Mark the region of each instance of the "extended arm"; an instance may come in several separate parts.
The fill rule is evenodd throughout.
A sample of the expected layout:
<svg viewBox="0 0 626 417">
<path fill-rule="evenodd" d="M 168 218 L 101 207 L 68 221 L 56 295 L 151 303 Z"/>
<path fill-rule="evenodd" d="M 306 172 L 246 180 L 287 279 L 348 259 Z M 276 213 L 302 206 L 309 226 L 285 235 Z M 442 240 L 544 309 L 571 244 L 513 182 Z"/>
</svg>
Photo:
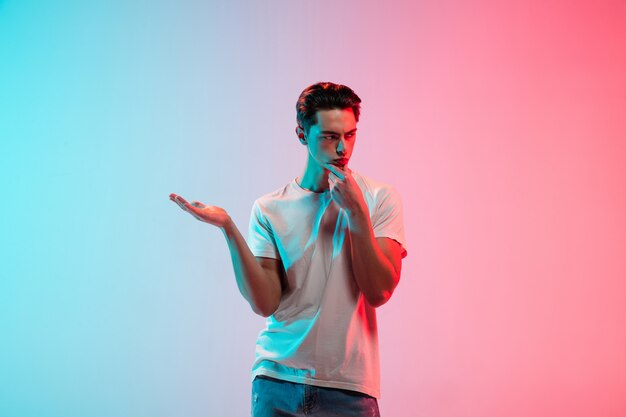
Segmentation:
<svg viewBox="0 0 626 417">
<path fill-rule="evenodd" d="M 251 306 L 254 312 L 264 317 L 269 316 L 275 312 L 279 304 L 281 296 L 281 280 L 282 264 L 279 259 L 263 258 L 256 258 L 252 253 L 236 225 L 231 220 L 222 230 L 227 241 L 239 291 Z"/>
<path fill-rule="evenodd" d="M 198 202 L 189 203 L 179 196 L 172 194 L 169 198 L 199 220 L 215 225 L 221 229 L 227 241 L 239 291 L 248 302 L 254 312 L 262 316 L 266 317 L 274 313 L 279 304 L 282 292 L 281 285 L 282 264 L 280 259 L 257 258 L 253 255 L 241 233 L 226 211 L 216 206 L 207 206 Z"/>
</svg>

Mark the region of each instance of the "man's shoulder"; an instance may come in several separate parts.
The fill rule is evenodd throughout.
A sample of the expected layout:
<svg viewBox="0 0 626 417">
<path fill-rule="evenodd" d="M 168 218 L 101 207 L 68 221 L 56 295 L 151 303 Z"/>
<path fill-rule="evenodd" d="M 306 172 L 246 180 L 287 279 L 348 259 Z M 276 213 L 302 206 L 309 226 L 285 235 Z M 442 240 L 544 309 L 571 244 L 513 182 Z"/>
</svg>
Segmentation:
<svg viewBox="0 0 626 417">
<path fill-rule="evenodd" d="M 289 197 L 291 193 L 290 192 L 291 185 L 293 180 L 285 185 L 272 191 L 266 193 L 262 195 L 255 199 L 254 204 L 255 206 L 259 206 L 261 208 L 265 208 L 272 207 Z"/>
<path fill-rule="evenodd" d="M 372 178 L 363 174 L 353 171 L 352 170 L 352 174 L 364 193 L 368 194 L 374 199 L 381 198 L 390 194 L 397 194 L 397 191 L 395 187 L 388 183 L 378 180 Z"/>
</svg>

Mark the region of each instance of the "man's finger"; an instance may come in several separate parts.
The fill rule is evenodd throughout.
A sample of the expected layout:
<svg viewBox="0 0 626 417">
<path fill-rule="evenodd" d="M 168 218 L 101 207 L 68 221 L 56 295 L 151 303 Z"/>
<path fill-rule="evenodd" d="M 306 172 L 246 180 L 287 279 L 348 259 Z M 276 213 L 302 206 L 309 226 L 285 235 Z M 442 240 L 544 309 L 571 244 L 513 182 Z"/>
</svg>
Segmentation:
<svg viewBox="0 0 626 417">
<path fill-rule="evenodd" d="M 343 180 L 345 177 L 344 173 L 340 168 L 335 166 L 336 165 L 329 164 L 325 164 L 326 170 L 327 168 L 330 172 L 335 174 L 339 179 Z"/>
<path fill-rule="evenodd" d="M 183 200 L 184 202 L 184 199 L 180 196 L 174 193 L 171 193 L 169 196 L 170 200 L 175 201 L 179 199 Z"/>
<path fill-rule="evenodd" d="M 178 204 L 180 208 L 186 211 L 188 211 L 187 208 L 188 205 L 189 207 L 189 203 L 183 198 L 177 195 L 172 193 L 171 195 L 170 193 L 170 199 L 174 202 Z"/>
<path fill-rule="evenodd" d="M 189 204 L 183 197 L 176 195 L 175 197 L 175 201 L 178 202 L 179 202 L 185 205 Z"/>
<path fill-rule="evenodd" d="M 179 202 L 187 203 L 187 201 L 182 197 L 174 193 L 171 193 L 169 196 L 170 200 L 171 200 L 178 203 Z"/>
</svg>

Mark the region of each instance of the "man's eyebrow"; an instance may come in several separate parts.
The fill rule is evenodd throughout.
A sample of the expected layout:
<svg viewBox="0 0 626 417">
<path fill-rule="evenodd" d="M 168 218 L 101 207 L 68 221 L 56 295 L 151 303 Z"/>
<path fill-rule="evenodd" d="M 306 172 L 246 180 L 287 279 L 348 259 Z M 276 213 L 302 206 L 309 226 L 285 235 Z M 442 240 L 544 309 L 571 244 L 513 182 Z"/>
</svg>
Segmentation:
<svg viewBox="0 0 626 417">
<path fill-rule="evenodd" d="M 338 134 L 336 135 L 340 134 L 334 131 L 322 131 L 319 133 L 324 134 Z M 353 133 L 357 131 L 357 128 L 355 128 L 351 130 L 345 133 Z"/>
</svg>

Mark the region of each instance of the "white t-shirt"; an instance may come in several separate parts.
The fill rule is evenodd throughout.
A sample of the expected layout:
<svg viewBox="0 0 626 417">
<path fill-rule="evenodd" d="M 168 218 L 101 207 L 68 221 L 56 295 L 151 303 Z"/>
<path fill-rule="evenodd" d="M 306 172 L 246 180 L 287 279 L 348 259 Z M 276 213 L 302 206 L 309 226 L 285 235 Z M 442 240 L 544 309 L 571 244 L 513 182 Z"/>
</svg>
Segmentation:
<svg viewBox="0 0 626 417">
<path fill-rule="evenodd" d="M 262 375 L 298 383 L 357 391 L 380 398 L 380 377 L 376 309 L 367 303 L 354 278 L 351 262 L 350 237 L 347 214 L 330 198 L 330 192 L 316 193 L 303 188 L 294 180 L 284 187 L 258 198 L 253 205 L 248 234 L 248 244 L 254 256 L 281 259 L 286 272 L 287 286 L 283 291 L 279 306 L 273 315 L 267 318 L 266 327 L 258 336 L 252 376 Z M 402 205 L 399 195 L 393 187 L 373 180 L 352 171 L 353 176 L 363 193 L 368 207 L 375 237 L 388 237 L 402 244 L 402 257 L 406 256 Z"/>
</svg>

